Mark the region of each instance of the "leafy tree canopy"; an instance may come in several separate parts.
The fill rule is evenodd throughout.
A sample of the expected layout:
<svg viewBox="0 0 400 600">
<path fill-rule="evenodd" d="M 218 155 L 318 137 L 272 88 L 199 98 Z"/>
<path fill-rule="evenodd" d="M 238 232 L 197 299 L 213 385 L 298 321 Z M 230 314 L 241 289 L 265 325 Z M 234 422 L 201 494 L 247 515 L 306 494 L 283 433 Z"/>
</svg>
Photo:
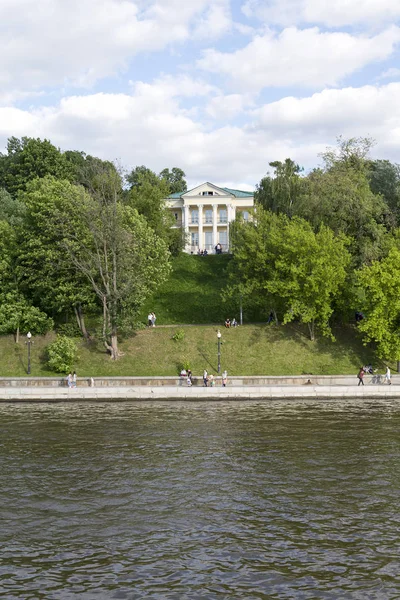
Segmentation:
<svg viewBox="0 0 400 600">
<path fill-rule="evenodd" d="M 71 163 L 66 159 L 65 155 L 48 140 L 43 140 L 26 137 L 19 139 L 12 136 L 8 141 L 7 150 L 7 154 L 0 153 L 0 187 L 4 187 L 14 198 L 19 191 L 25 190 L 27 183 L 36 178 L 41 178 L 47 175 L 51 175 L 59 179 L 65 179 L 73 181 L 75 173 Z"/>
</svg>

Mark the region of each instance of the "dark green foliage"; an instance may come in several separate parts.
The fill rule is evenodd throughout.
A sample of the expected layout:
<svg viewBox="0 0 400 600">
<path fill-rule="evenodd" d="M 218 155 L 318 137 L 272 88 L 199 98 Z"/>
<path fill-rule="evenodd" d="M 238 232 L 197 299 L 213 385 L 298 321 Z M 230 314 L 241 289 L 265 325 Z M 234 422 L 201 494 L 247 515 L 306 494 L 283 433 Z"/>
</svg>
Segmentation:
<svg viewBox="0 0 400 600">
<path fill-rule="evenodd" d="M 3 187 L 15 198 L 19 191 L 25 190 L 28 183 L 36 178 L 40 178 L 50 175 L 58 179 L 74 180 L 74 170 L 70 162 L 66 159 L 65 155 L 48 140 L 43 140 L 25 137 L 20 139 L 13 137 L 8 140 L 7 150 L 7 154 L 0 154 L 0 188 Z"/>
</svg>

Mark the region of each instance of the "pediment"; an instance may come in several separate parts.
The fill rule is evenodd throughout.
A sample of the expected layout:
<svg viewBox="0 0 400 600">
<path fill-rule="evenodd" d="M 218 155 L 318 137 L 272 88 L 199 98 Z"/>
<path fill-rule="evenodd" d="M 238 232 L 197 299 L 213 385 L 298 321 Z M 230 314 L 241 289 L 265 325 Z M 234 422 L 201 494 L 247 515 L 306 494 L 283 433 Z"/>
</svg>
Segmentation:
<svg viewBox="0 0 400 600">
<path fill-rule="evenodd" d="M 206 182 L 186 192 L 180 196 L 184 199 L 187 198 L 212 197 L 212 196 L 219 197 L 229 197 L 234 198 L 233 194 L 232 194 L 221 188 L 209 182 Z"/>
</svg>

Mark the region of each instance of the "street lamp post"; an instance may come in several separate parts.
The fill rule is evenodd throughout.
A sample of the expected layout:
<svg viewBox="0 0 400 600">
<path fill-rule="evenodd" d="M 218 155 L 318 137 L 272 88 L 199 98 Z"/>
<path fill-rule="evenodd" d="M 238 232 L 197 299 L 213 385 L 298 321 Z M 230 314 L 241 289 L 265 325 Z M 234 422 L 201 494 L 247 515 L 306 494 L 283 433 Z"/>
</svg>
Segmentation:
<svg viewBox="0 0 400 600">
<path fill-rule="evenodd" d="M 27 340 L 28 358 L 28 365 L 27 374 L 30 375 L 31 371 L 31 339 L 32 335 L 31 332 L 28 332 L 27 335 Z"/>
<path fill-rule="evenodd" d="M 220 373 L 221 369 L 221 339 L 222 335 L 220 331 L 220 330 L 217 331 L 218 349 L 218 373 Z"/>
</svg>

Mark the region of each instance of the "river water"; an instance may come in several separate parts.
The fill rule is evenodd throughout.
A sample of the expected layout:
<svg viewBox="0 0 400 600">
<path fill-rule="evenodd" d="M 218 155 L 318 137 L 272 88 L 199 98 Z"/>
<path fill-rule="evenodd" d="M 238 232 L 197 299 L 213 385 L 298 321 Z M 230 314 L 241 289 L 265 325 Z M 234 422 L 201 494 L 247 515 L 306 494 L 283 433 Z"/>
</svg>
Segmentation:
<svg viewBox="0 0 400 600">
<path fill-rule="evenodd" d="M 0 405 L 0 595 L 7 599 L 191 599 L 381 599 L 400 598 L 400 401 L 355 401 L 319 402 L 312 401 L 160 403 Z"/>
</svg>

